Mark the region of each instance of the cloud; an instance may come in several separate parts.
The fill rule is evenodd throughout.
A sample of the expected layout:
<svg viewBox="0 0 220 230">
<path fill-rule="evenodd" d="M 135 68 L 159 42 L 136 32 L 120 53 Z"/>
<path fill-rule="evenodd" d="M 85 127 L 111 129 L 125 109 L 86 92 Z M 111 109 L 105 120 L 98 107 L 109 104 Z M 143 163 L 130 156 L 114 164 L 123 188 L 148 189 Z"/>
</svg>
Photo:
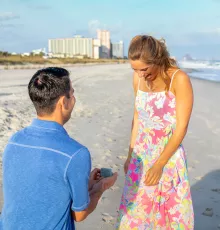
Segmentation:
<svg viewBox="0 0 220 230">
<path fill-rule="evenodd" d="M 99 20 L 93 19 L 94 20 L 90 20 L 88 23 L 88 31 L 91 36 L 95 36 L 97 32 L 97 29 L 101 29 L 103 26 Z"/>
<path fill-rule="evenodd" d="M 210 29 L 206 31 L 203 31 L 203 33 L 216 35 L 220 35 L 220 27 L 218 28 Z"/>
<path fill-rule="evenodd" d="M 204 31 L 195 31 L 195 32 L 176 34 L 173 33 L 165 34 L 160 35 L 163 36 L 168 43 L 169 45 L 176 46 L 194 46 L 213 45 L 220 45 L 220 28 L 213 28 L 215 29 L 211 29 Z"/>
<path fill-rule="evenodd" d="M 17 33 L 14 31 L 11 30 L 7 31 L 7 33 L 0 33 L 0 50 L 5 47 L 5 44 L 8 44 L 13 43 L 17 41 L 22 40 L 22 37 Z M 16 39 L 13 38 L 17 37 L 16 38 Z"/>
<path fill-rule="evenodd" d="M 20 16 L 11 12 L 2 12 L 4 13 L 0 13 L 0 32 L 3 32 L 1 31 L 7 29 L 7 32 L 12 29 L 16 27 L 21 26 L 21 24 L 17 24 L 16 18 L 17 19 L 21 18 L 20 17 Z"/>
<path fill-rule="evenodd" d="M 111 38 L 115 39 L 114 38 L 118 37 L 118 39 L 122 39 L 123 35 L 123 23 L 122 21 L 118 21 L 117 23 L 110 25 L 105 24 L 96 19 L 92 20 L 91 19 L 88 23 L 88 27 L 89 35 L 93 37 L 96 37 L 97 33 L 97 30 L 100 29 L 109 30 L 110 32 Z"/>
<path fill-rule="evenodd" d="M 109 26 L 108 28 L 113 35 L 117 35 L 123 33 L 123 22 L 121 21 L 119 21 L 113 25 Z"/>
<path fill-rule="evenodd" d="M 25 33 L 20 33 L 20 30 L 16 30 L 15 29 L 11 30 L 8 30 L 7 33 L 1 33 L 0 31 L 0 50 L 8 51 L 9 52 L 18 52 L 16 53 L 25 52 L 30 52 L 30 51 L 39 47 L 40 48 L 47 47 L 47 39 L 36 37 L 38 36 L 23 34 Z"/>
<path fill-rule="evenodd" d="M 220 28 L 216 28 L 211 30 L 198 32 L 192 33 L 188 35 L 189 39 L 195 43 L 196 45 L 213 44 L 220 44 Z"/>
<path fill-rule="evenodd" d="M 15 28 L 16 27 L 15 24 L 6 24 L 0 23 L 0 28 Z"/>
<path fill-rule="evenodd" d="M 2 12 L 4 13 L 0 13 L 0 22 L 12 20 L 19 19 L 20 17 L 20 16 L 11 12 Z"/>
<path fill-rule="evenodd" d="M 45 10 L 49 10 L 53 7 L 52 6 L 46 5 L 36 5 L 30 4 L 29 3 L 28 8 L 35 10 L 43 11 Z"/>
<path fill-rule="evenodd" d="M 89 30 L 80 29 L 76 29 L 73 33 L 72 32 L 70 36 L 76 35 L 80 35 L 84 37 L 90 37 L 90 35 L 88 31 Z"/>
</svg>

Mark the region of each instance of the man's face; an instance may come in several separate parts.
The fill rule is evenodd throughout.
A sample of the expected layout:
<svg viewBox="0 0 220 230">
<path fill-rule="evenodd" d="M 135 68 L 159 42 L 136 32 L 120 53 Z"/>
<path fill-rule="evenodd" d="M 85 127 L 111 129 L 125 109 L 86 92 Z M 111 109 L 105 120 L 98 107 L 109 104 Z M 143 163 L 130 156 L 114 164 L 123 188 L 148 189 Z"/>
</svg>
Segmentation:
<svg viewBox="0 0 220 230">
<path fill-rule="evenodd" d="M 71 81 L 70 82 L 70 88 L 69 97 L 65 97 L 66 102 L 65 109 L 63 112 L 64 122 L 65 123 L 70 119 L 71 115 L 72 112 L 75 105 L 76 100 L 74 94 L 74 89 L 73 89 Z"/>
</svg>

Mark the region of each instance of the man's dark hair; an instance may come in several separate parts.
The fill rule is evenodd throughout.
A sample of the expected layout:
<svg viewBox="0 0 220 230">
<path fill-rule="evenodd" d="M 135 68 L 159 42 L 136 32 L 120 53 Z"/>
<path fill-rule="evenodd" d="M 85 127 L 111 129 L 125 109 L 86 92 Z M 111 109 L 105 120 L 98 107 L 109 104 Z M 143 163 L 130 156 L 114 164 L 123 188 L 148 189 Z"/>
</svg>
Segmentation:
<svg viewBox="0 0 220 230">
<path fill-rule="evenodd" d="M 54 110 L 57 102 L 61 96 L 65 96 L 69 98 L 70 96 L 70 82 L 69 73 L 66 69 L 62 68 L 54 67 L 47 67 L 49 68 L 42 69 L 36 72 L 31 79 L 28 86 L 29 95 L 34 105 L 38 115 L 51 114 Z"/>
</svg>

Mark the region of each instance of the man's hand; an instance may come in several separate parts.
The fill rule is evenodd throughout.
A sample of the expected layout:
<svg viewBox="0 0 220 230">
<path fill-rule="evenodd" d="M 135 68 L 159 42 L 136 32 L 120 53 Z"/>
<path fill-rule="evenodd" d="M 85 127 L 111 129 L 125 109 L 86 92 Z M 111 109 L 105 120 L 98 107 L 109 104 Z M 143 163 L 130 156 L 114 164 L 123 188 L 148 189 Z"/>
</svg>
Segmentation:
<svg viewBox="0 0 220 230">
<path fill-rule="evenodd" d="M 94 184 L 98 183 L 101 178 L 102 180 L 100 173 L 100 169 L 96 168 L 90 173 L 89 186 L 89 191 L 93 188 Z"/>
<path fill-rule="evenodd" d="M 117 179 L 118 174 L 117 173 L 117 172 L 113 174 L 113 176 L 105 178 L 101 178 L 98 182 L 93 185 L 92 192 L 95 193 L 97 192 L 100 193 L 98 192 L 102 193 L 114 185 Z"/>
</svg>

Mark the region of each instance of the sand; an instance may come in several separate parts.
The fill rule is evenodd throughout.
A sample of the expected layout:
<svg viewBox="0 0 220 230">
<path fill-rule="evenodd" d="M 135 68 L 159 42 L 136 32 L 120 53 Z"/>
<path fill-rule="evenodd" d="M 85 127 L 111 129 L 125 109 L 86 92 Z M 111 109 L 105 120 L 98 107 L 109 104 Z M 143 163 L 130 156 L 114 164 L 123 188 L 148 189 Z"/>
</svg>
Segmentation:
<svg viewBox="0 0 220 230">
<path fill-rule="evenodd" d="M 114 225 L 116 217 L 124 182 L 123 164 L 127 155 L 130 136 L 131 123 L 134 103 L 134 99 L 132 85 L 132 72 L 128 64 L 84 66 L 69 67 L 77 101 L 76 106 L 71 119 L 65 127 L 71 136 L 88 147 L 91 152 L 93 167 L 111 167 L 114 171 L 118 171 L 119 176 L 115 186 L 104 194 L 101 199 L 96 210 L 83 222 L 77 224 L 77 230 L 84 230 L 86 229 L 95 230 L 101 229 L 108 230 L 114 229 Z M 195 229 L 202 230 L 212 230 L 220 228 L 220 156 L 219 152 L 220 128 L 220 108 L 219 104 L 220 92 L 220 84 L 194 79 L 192 79 L 195 97 L 194 109 L 188 131 L 187 137 L 185 138 L 184 145 L 188 155 L 188 165 L 193 199 L 195 214 Z M 35 116 L 35 112 L 28 96 L 27 89 L 27 85 L 31 76 L 35 73 L 36 69 L 30 69 L 26 70 L 0 70 L 0 149 L 1 157 L 5 145 L 9 137 L 16 131 L 28 125 Z M 0 209 L 2 206 L 2 188 L 0 188 Z M 0 174 L 0 184 L 2 180 L 2 174 Z"/>
</svg>

